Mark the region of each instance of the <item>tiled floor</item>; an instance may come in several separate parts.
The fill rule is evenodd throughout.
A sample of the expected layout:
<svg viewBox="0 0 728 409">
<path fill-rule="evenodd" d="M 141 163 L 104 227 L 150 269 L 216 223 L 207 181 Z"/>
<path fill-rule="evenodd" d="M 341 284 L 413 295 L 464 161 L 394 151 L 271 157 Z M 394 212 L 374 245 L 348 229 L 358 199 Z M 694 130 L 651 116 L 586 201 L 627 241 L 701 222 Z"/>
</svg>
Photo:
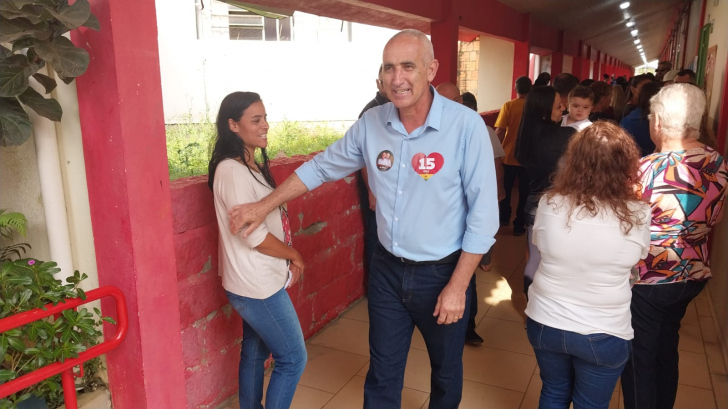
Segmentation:
<svg viewBox="0 0 728 409">
<path fill-rule="evenodd" d="M 484 346 L 476 347 L 466 346 L 464 352 L 464 380 L 462 409 L 537 409 L 541 383 L 535 357 L 524 330 L 524 310 L 526 303 L 522 285 L 522 273 L 524 266 L 525 237 L 513 237 L 509 228 L 502 228 L 494 250 L 491 272 L 477 271 L 478 304 L 477 331 L 485 340 Z M 369 361 L 367 299 L 362 299 L 308 342 L 308 363 L 293 400 L 292 408 L 358 409 L 363 405 L 363 387 Z M 702 294 L 690 306 L 683 322 L 680 344 L 680 365 L 681 381 L 674 409 L 728 409 L 728 378 L 711 315 L 706 294 Z M 422 337 L 415 329 L 408 360 L 402 396 L 402 409 L 427 408 L 429 402 L 430 382 L 429 360 Z M 609 409 L 623 408 L 620 389 L 617 384 Z M 235 400 L 223 409 L 238 408 Z"/>
</svg>

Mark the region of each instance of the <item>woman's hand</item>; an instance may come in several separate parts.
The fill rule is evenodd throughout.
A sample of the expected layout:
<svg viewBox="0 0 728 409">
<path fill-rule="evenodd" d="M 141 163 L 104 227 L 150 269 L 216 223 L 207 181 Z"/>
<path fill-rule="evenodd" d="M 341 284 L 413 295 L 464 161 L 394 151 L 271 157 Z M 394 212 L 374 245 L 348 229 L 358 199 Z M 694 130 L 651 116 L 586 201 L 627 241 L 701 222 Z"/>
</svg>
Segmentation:
<svg viewBox="0 0 728 409">
<path fill-rule="evenodd" d="M 294 250 L 296 254 L 295 257 L 290 260 L 292 262 L 289 266 L 290 272 L 291 270 L 292 276 L 290 286 L 293 286 L 297 282 L 298 282 L 305 268 L 301 255 L 296 251 Z"/>
</svg>

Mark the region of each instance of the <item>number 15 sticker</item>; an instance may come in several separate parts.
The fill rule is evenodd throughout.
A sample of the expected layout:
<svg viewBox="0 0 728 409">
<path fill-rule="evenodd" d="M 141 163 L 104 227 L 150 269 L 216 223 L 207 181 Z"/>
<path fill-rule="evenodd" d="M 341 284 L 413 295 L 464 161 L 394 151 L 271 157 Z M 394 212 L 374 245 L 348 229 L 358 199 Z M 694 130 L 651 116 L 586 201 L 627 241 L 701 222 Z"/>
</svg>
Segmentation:
<svg viewBox="0 0 728 409">
<path fill-rule="evenodd" d="M 418 153 L 413 156 L 411 164 L 416 173 L 426 181 L 439 171 L 444 166 L 444 158 L 440 153 L 434 152 L 427 155 L 423 153 Z"/>
</svg>

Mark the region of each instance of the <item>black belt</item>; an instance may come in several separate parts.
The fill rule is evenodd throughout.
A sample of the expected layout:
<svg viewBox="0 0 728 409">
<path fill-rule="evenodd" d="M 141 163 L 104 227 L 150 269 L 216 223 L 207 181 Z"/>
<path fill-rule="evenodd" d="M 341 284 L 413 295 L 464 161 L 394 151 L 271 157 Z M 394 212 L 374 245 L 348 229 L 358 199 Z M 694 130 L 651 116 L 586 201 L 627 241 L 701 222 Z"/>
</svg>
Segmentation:
<svg viewBox="0 0 728 409">
<path fill-rule="evenodd" d="M 437 260 L 423 261 L 418 261 L 412 260 L 402 257 L 397 256 L 391 253 L 379 242 L 377 242 L 379 249 L 383 252 L 389 257 L 398 260 L 403 263 L 414 265 L 427 265 L 448 264 L 452 264 L 458 262 L 461 254 L 461 250 L 457 250 L 441 259 Z"/>
</svg>

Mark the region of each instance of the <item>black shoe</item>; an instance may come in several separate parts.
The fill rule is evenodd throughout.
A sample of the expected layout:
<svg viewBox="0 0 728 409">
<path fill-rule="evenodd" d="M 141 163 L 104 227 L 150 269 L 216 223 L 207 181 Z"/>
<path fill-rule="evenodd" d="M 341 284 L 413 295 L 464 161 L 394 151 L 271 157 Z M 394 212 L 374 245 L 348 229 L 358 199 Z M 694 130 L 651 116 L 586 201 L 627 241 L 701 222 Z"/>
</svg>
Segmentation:
<svg viewBox="0 0 728 409">
<path fill-rule="evenodd" d="M 478 335 L 474 330 L 466 332 L 465 343 L 468 345 L 474 346 L 478 346 L 482 345 L 484 341 L 483 338 Z"/>
<path fill-rule="evenodd" d="M 520 227 L 514 226 L 513 231 L 513 235 L 516 236 L 521 236 L 525 234 L 526 232 L 526 231 L 525 227 Z"/>
</svg>

